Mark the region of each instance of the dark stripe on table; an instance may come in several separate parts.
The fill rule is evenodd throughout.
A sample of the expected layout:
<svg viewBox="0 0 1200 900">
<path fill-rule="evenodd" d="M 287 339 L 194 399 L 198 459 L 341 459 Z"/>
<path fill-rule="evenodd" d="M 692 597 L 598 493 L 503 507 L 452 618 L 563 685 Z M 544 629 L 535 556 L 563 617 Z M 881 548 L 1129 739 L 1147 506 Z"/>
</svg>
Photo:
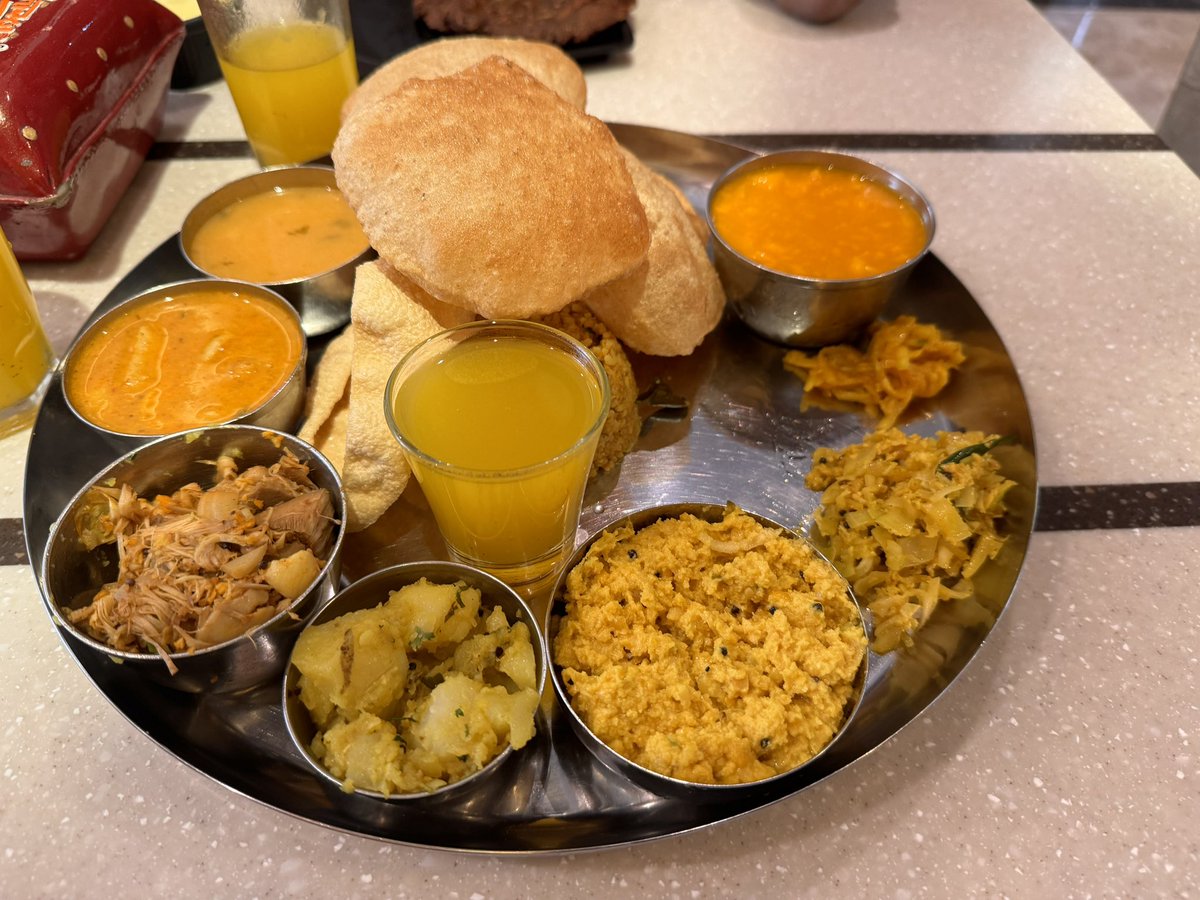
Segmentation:
<svg viewBox="0 0 1200 900">
<path fill-rule="evenodd" d="M 882 133 L 862 134 L 840 133 L 800 133 L 771 135 L 755 134 L 709 135 L 713 138 L 756 150 L 765 151 L 797 147 L 865 150 L 1046 152 L 1163 152 L 1171 150 L 1160 137 L 1151 133 L 1099 133 L 1077 134 L 1047 133 Z"/>
<path fill-rule="evenodd" d="M 1043 10 L 1061 8 L 1085 8 L 1089 11 L 1098 10 L 1133 10 L 1168 11 L 1172 10 L 1197 11 L 1197 0 L 1032 0 L 1033 5 Z"/>
<path fill-rule="evenodd" d="M 873 150 L 982 151 L 1007 151 L 1166 152 L 1170 149 L 1157 135 L 1149 133 L 1105 133 L 1083 134 L 1033 133 L 1028 134 L 950 133 L 793 133 L 789 134 L 742 134 L 708 135 L 714 138 L 757 150 L 768 150 L 797 147 Z M 254 157 L 246 141 L 190 141 L 182 142 L 160 141 L 152 146 L 147 156 L 149 160 L 193 160 L 246 159 Z"/>
<path fill-rule="evenodd" d="M 1200 526 L 1200 482 L 1099 485 L 1089 486 L 1050 486 L 1040 488 L 1038 512 L 1034 530 L 1038 532 L 1168 528 Z M 26 565 L 28 561 L 20 518 L 0 519 L 0 565 Z"/>
</svg>

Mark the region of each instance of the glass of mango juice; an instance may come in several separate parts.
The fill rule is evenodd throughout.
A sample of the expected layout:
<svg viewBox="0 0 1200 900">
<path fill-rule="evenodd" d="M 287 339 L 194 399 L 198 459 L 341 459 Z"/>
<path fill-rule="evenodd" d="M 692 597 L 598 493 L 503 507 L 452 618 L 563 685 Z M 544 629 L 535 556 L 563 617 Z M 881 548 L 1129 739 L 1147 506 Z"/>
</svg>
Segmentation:
<svg viewBox="0 0 1200 900">
<path fill-rule="evenodd" d="M 39 319 L 33 296 L 15 258 L 12 247 L 0 231 L 0 437 L 14 433 L 31 424 L 55 363 L 55 358 Z"/>
<path fill-rule="evenodd" d="M 341 105 L 359 82 L 347 0 L 199 0 L 201 15 L 255 156 L 263 167 L 306 163 L 330 154 L 339 127 Z"/>
<path fill-rule="evenodd" d="M 610 402 L 610 387 L 603 366 L 585 346 L 557 329 L 524 321 L 477 321 L 441 332 L 413 348 L 394 369 L 385 392 L 385 417 L 427 499 L 452 558 L 481 569 L 528 593 L 535 593 L 549 583 L 573 548 L 587 479 Z"/>
</svg>

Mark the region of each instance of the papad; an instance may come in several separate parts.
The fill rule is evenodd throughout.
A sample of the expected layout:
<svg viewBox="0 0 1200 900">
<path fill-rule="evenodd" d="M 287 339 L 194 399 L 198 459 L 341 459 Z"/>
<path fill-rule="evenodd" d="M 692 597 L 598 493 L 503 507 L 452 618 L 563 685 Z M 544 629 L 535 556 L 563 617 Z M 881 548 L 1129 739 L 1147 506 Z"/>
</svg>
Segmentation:
<svg viewBox="0 0 1200 900">
<path fill-rule="evenodd" d="M 323 453 L 340 473 L 344 469 L 345 448 L 349 403 L 349 387 L 353 346 L 353 327 L 349 326 L 327 345 L 308 384 L 302 425 L 297 436 L 310 443 Z"/>
</svg>

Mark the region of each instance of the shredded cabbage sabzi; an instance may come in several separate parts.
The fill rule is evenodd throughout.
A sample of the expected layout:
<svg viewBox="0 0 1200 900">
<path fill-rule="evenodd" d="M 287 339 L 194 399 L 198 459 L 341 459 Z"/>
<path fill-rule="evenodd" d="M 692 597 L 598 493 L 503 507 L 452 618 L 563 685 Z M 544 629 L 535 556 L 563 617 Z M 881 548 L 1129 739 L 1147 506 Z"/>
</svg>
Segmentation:
<svg viewBox="0 0 1200 900">
<path fill-rule="evenodd" d="M 877 420 L 876 430 L 891 428 L 914 400 L 933 397 L 947 385 L 952 371 L 965 361 L 965 354 L 959 342 L 947 339 L 935 325 L 918 322 L 913 316 L 899 316 L 893 322 L 873 322 L 865 352 L 844 344 L 825 347 L 812 357 L 799 350 L 786 352 L 783 361 L 784 368 L 804 379 L 804 398 L 802 407 L 842 403 L 860 405 L 868 415 Z"/>
<path fill-rule="evenodd" d="M 1006 511 L 1004 496 L 1015 483 L 999 474 L 999 462 L 987 452 L 1008 439 L 979 432 L 939 432 L 934 438 L 910 435 L 893 428 L 872 433 L 861 443 L 838 450 L 818 448 L 806 484 L 823 495 L 813 518 L 819 537 L 827 543 L 829 559 L 849 581 L 857 597 L 873 613 L 875 628 L 872 649 L 881 654 L 912 644 L 912 634 L 924 624 L 940 602 L 968 598 L 974 593 L 971 580 L 985 562 L 996 557 L 1005 540 L 1000 531 Z"/>
</svg>

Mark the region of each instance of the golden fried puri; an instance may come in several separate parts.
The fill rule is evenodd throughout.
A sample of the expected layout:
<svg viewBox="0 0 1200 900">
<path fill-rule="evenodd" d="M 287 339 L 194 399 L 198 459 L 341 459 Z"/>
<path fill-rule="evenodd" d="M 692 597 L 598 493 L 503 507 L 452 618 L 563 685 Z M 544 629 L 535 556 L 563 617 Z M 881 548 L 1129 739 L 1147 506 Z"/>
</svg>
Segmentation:
<svg viewBox="0 0 1200 900">
<path fill-rule="evenodd" d="M 623 150 L 625 162 L 649 221 L 651 234 L 647 268 L 602 286 L 582 299 L 625 345 L 644 353 L 663 356 L 684 355 L 693 351 L 722 318 L 726 296 L 693 222 L 694 214 L 682 204 L 679 192 L 662 176 L 652 171 L 634 155 Z"/>
<path fill-rule="evenodd" d="M 443 39 L 420 45 L 394 58 L 377 69 L 359 85 L 342 107 L 342 121 L 354 115 L 355 111 L 390 97 L 404 82 L 413 78 L 430 79 L 457 73 L 492 56 L 499 56 L 516 64 L 578 109 L 583 110 L 586 102 L 586 81 L 578 64 L 559 48 L 550 44 L 509 38 L 497 38 L 478 36 L 463 36 Z"/>
<path fill-rule="evenodd" d="M 626 275 L 645 260 L 651 243 L 647 218 L 614 138 L 601 121 L 583 114 L 514 63 L 493 57 L 460 73 L 431 80 L 415 79 L 402 84 L 388 100 L 359 110 L 345 122 L 333 149 L 337 180 L 381 258 L 434 297 L 488 317 L 530 317 L 554 312 L 598 287 Z"/>
</svg>

